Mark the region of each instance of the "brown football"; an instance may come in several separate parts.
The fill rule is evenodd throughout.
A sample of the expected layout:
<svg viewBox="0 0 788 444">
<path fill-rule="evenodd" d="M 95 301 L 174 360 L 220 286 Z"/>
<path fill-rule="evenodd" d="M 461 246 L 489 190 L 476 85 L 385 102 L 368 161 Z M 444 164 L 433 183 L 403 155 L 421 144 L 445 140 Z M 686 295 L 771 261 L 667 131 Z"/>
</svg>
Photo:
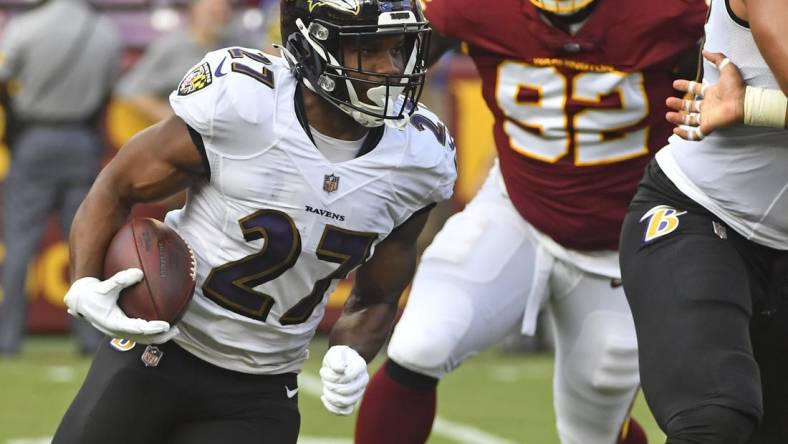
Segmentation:
<svg viewBox="0 0 788 444">
<path fill-rule="evenodd" d="M 174 324 L 180 319 L 194 292 L 196 264 L 193 253 L 188 245 L 172 228 L 157 220 L 150 218 L 135 218 L 123 226 L 115 235 L 106 253 L 104 264 L 104 272 L 105 280 L 119 271 L 130 268 L 140 268 L 144 274 L 143 281 L 125 289 L 120 293 L 118 304 L 128 317 L 150 320 L 162 320 Z"/>
</svg>

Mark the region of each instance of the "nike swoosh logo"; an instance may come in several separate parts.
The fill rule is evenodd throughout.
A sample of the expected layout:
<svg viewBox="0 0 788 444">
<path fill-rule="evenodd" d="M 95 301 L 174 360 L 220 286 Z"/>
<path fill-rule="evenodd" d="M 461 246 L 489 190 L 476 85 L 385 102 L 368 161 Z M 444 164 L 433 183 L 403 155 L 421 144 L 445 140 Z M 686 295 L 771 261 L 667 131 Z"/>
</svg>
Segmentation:
<svg viewBox="0 0 788 444">
<path fill-rule="evenodd" d="M 298 387 L 292 390 L 285 386 L 286 394 L 287 398 L 292 398 L 298 393 L 299 389 Z"/>
<path fill-rule="evenodd" d="M 214 73 L 215 77 L 221 77 L 226 75 L 228 73 L 222 73 L 221 71 L 226 58 L 224 58 L 220 63 Z"/>
</svg>

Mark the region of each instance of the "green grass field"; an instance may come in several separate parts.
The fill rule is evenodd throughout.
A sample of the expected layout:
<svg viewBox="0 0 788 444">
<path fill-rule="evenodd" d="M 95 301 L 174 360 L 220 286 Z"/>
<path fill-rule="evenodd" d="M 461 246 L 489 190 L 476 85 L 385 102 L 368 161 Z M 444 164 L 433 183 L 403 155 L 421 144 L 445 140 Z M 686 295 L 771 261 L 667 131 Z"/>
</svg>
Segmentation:
<svg viewBox="0 0 788 444">
<path fill-rule="evenodd" d="M 443 381 L 439 387 L 438 418 L 429 444 L 465 443 L 486 444 L 559 444 L 552 424 L 554 420 L 550 397 L 551 385 L 552 357 L 548 355 L 502 354 L 493 349 L 470 361 Z M 0 360 L 0 444 L 47 444 L 61 417 L 81 383 L 90 361 L 77 356 L 69 339 L 65 337 L 34 337 L 29 340 L 21 357 L 13 360 Z M 325 339 L 317 339 L 312 346 L 312 355 L 300 379 L 300 405 L 302 416 L 301 444 L 351 444 L 354 418 L 334 417 L 325 411 L 316 395 L 320 389 L 317 371 L 326 346 Z M 654 423 L 642 399 L 637 400 L 634 414 L 646 427 L 652 444 L 662 444 L 665 438 Z M 379 357 L 372 367 L 376 367 L 383 361 Z"/>
</svg>

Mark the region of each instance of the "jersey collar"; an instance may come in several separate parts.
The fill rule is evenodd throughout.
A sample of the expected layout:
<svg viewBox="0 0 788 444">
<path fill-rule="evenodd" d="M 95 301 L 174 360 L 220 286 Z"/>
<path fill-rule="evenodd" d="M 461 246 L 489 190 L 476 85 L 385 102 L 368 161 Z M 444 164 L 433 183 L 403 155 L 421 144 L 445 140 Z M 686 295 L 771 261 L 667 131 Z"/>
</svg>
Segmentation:
<svg viewBox="0 0 788 444">
<path fill-rule="evenodd" d="M 302 86 L 299 81 L 295 88 L 294 101 L 295 114 L 302 129 L 306 134 L 317 149 L 307 118 L 303 101 L 302 90 Z M 370 128 L 362 145 L 356 156 L 358 158 L 372 151 L 379 143 L 385 131 L 385 125 L 380 125 L 382 126 Z"/>
</svg>

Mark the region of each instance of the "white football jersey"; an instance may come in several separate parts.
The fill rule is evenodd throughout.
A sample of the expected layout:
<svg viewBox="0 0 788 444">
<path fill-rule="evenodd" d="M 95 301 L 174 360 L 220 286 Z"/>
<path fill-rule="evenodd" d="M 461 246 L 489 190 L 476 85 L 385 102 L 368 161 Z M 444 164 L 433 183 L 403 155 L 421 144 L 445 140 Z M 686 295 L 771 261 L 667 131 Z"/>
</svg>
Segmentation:
<svg viewBox="0 0 788 444">
<path fill-rule="evenodd" d="M 745 237 L 755 242 L 777 249 L 788 250 L 788 137 L 788 130 L 740 125 L 736 125 L 713 132 L 700 141 L 687 141 L 672 135 L 667 146 L 656 155 L 661 168 L 681 191 L 713 213 Z M 709 18 L 705 27 L 705 50 L 723 53 L 738 66 L 747 85 L 779 90 L 779 85 L 760 53 L 747 24 L 735 18 L 727 8 L 725 0 L 713 0 Z M 704 60 L 704 83 L 717 83 L 720 73 L 715 65 Z"/>
<path fill-rule="evenodd" d="M 174 340 L 187 351 L 217 366 L 246 373 L 273 374 L 299 371 L 308 355 L 307 345 L 324 313 L 324 305 L 336 282 L 372 255 L 376 245 L 420 209 L 451 196 L 456 175 L 454 144 L 443 123 L 422 107 L 404 129 L 385 127 L 381 140 L 371 151 L 347 162 L 331 163 L 322 156 L 296 118 L 295 97 L 297 82 L 283 60 L 253 49 L 229 48 L 211 52 L 189 72 L 169 100 L 176 114 L 202 136 L 211 179 L 190 189 L 188 201 L 183 209 L 169 213 L 165 220 L 192 246 L 197 260 L 197 289 L 179 326 L 181 334 Z"/>
</svg>

